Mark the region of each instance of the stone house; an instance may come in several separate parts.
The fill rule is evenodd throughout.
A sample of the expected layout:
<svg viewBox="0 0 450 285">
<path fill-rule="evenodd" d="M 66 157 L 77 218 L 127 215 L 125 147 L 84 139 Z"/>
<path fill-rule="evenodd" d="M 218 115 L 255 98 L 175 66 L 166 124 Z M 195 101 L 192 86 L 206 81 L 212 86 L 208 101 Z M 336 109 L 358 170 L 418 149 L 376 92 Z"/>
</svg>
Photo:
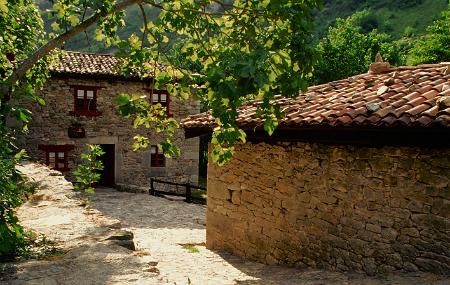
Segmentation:
<svg viewBox="0 0 450 285">
<path fill-rule="evenodd" d="M 240 256 L 271 264 L 284 264 L 325 268 L 344 271 L 353 270 L 375 274 L 398 270 L 431 272 L 450 275 L 450 63 L 393 68 L 386 63 L 374 63 L 368 73 L 309 88 L 307 92 L 294 99 L 277 97 L 276 102 L 286 114 L 272 136 L 268 137 L 262 130 L 262 120 L 255 115 L 257 102 L 250 102 L 240 108 L 237 123 L 247 134 L 247 143 L 238 145 L 231 162 L 222 167 L 209 163 L 208 171 L 207 248 L 228 251 Z M 211 132 L 214 122 L 211 116 L 205 113 L 188 117 L 182 123 L 187 138 Z"/>
<path fill-rule="evenodd" d="M 199 103 L 195 101 L 183 101 L 171 96 L 164 90 L 153 90 L 149 80 L 144 82 L 137 76 L 124 76 L 120 71 L 118 58 L 112 55 L 71 52 L 67 51 L 59 62 L 50 68 L 51 77 L 39 95 L 45 100 L 47 106 L 41 107 L 34 103 L 26 103 L 33 114 L 28 134 L 18 138 L 19 145 L 24 147 L 32 158 L 37 159 L 70 176 L 70 171 L 81 161 L 80 154 L 86 151 L 86 144 L 100 144 L 106 153 L 102 158 L 105 166 L 100 184 L 110 186 L 124 187 L 128 190 L 148 190 L 150 177 L 163 177 L 167 180 L 198 182 L 199 138 L 185 139 L 181 130 L 176 134 L 175 141 L 181 149 L 181 157 L 168 159 L 164 157 L 156 145 L 159 141 L 159 137 L 149 129 L 133 129 L 131 120 L 120 118 L 115 100 L 118 95 L 124 93 L 130 94 L 135 93 L 148 94 L 150 103 L 159 103 L 167 108 L 168 113 L 177 120 L 199 112 Z M 150 136 L 151 145 L 147 151 L 132 151 L 133 137 L 138 133 Z"/>
</svg>

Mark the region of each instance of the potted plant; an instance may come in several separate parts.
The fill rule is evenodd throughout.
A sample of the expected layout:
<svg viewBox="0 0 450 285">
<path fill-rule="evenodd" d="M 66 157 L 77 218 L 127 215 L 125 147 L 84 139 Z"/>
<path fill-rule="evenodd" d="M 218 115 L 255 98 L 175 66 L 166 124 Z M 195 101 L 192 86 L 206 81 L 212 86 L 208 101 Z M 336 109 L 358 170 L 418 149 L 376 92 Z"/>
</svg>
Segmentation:
<svg viewBox="0 0 450 285">
<path fill-rule="evenodd" d="M 83 126 L 80 122 L 74 121 L 72 121 L 72 122 L 68 129 L 68 136 L 71 138 L 83 138 L 86 136 L 84 127 Z"/>
</svg>

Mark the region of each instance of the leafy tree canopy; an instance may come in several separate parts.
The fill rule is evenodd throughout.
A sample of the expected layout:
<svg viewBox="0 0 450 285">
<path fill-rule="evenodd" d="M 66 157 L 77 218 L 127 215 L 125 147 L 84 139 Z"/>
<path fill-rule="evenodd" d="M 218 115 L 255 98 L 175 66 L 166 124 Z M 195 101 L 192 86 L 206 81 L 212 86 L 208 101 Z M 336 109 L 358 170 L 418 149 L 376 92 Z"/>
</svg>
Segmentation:
<svg viewBox="0 0 450 285">
<path fill-rule="evenodd" d="M 427 28 L 427 34 L 416 42 L 410 53 L 410 60 L 411 64 L 430 63 L 437 63 L 446 61 L 450 61 L 450 3 L 449 8 L 441 14 L 440 19 L 436 20 L 432 25 Z"/>
<path fill-rule="evenodd" d="M 330 27 L 325 37 L 321 39 L 316 48 L 320 58 L 314 67 L 313 78 L 314 83 L 323 83 L 332 81 L 367 72 L 369 65 L 374 59 L 377 53 L 380 52 L 385 60 L 395 65 L 402 65 L 402 59 L 399 47 L 392 41 L 389 35 L 380 33 L 375 29 L 367 33 L 364 33 L 359 23 L 366 23 L 365 19 L 370 18 L 370 12 L 366 10 L 354 14 L 346 19 L 337 19 L 336 26 Z"/>
<path fill-rule="evenodd" d="M 263 100 L 259 114 L 267 120 L 263 128 L 272 133 L 281 114 L 276 106 L 270 103 L 274 95 L 281 93 L 287 96 L 295 96 L 299 90 L 306 88 L 306 76 L 311 70 L 314 55 L 309 47 L 312 16 L 312 11 L 320 6 L 320 0 L 289 1 L 267 0 L 244 0 L 232 1 L 204 0 L 200 1 L 188 0 L 173 1 L 135 0 L 114 1 L 60 0 L 54 2 L 49 14 L 56 19 L 52 25 L 54 33 L 47 36 L 45 44 L 31 46 L 26 58 L 17 69 L 9 69 L 10 75 L 2 78 L 2 98 L 5 93 L 5 85 L 23 84 L 27 73 L 41 59 L 66 40 L 95 24 L 97 28 L 95 34 L 96 39 L 119 48 L 118 55 L 126 58 L 124 72 L 139 72 L 143 78 L 155 75 L 155 87 L 166 87 L 172 95 L 185 99 L 189 97 L 194 89 L 197 97 L 211 109 L 219 127 L 214 133 L 212 142 L 216 143 L 215 159 L 222 162 L 231 156 L 234 142 L 245 139 L 245 133 L 238 129 L 234 122 L 237 115 L 236 109 L 249 99 L 259 98 Z M 160 144 L 167 153 L 178 153 L 170 138 L 171 130 L 176 125 L 169 119 L 138 107 L 142 105 L 136 95 L 118 99 L 124 115 L 135 117 L 135 126 L 146 125 L 167 133 L 169 137 Z M 153 21 L 145 20 L 141 30 L 126 39 L 120 38 L 116 32 L 123 25 L 124 8 L 138 4 L 144 13 L 145 5 L 160 10 L 157 19 Z M 7 15 L 15 13 L 14 2 L 33 7 L 31 2 L 16 0 L 2 4 Z M 170 56 L 174 41 L 182 42 L 177 60 Z M 154 69 L 147 62 L 168 62 L 164 71 Z M 185 67 L 196 66 L 197 72 L 188 72 Z M 138 137 L 136 141 L 146 145 L 146 138 Z M 148 119 L 157 116 L 160 120 Z"/>
<path fill-rule="evenodd" d="M 18 223 L 14 208 L 20 205 L 26 194 L 32 192 L 30 188 L 25 185 L 25 180 L 15 168 L 16 164 L 25 152 L 19 152 L 14 145 L 14 137 L 5 124 L 7 116 L 13 115 L 25 122 L 29 120 L 30 114 L 27 110 L 12 104 L 7 104 L 4 97 L 0 102 L 0 260 L 10 259 L 23 250 L 24 246 L 24 230 Z M 14 54 L 18 60 L 23 60 L 27 55 L 38 47 L 43 38 L 42 21 L 38 11 L 31 1 L 0 1 L 0 83 L 12 73 L 13 67 L 11 61 Z M 39 86 L 46 75 L 45 67 L 45 61 L 37 61 L 35 66 L 26 73 L 21 90 L 17 89 L 18 85 L 9 87 L 17 91 L 17 97 L 24 96 L 29 91 Z M 29 96 L 35 96 L 30 91 Z M 28 83 L 34 81 L 33 85 Z"/>
</svg>

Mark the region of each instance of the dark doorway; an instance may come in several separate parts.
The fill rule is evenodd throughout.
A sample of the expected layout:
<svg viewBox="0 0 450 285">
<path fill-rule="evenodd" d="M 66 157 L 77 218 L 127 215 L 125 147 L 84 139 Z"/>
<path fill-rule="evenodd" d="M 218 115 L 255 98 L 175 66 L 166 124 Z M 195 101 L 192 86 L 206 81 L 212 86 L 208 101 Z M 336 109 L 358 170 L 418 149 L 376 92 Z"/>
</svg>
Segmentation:
<svg viewBox="0 0 450 285">
<path fill-rule="evenodd" d="M 115 145 L 113 144 L 101 144 L 100 146 L 105 153 L 101 157 L 100 155 L 100 159 L 103 163 L 104 168 L 101 172 L 100 170 L 101 175 L 100 182 L 99 180 L 98 185 L 111 187 L 115 186 Z"/>
</svg>

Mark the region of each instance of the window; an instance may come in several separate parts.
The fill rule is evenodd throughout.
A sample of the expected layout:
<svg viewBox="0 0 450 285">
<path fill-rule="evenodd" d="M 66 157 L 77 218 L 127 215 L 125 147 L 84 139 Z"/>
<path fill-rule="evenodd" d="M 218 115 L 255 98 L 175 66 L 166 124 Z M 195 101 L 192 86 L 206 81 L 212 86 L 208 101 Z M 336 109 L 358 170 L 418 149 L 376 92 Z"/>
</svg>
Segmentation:
<svg viewBox="0 0 450 285">
<path fill-rule="evenodd" d="M 68 152 L 74 149 L 74 145 L 39 145 L 39 149 L 45 152 L 45 163 L 51 168 L 62 171 L 69 171 L 68 162 Z"/>
<path fill-rule="evenodd" d="M 80 116 L 80 115 L 89 116 L 98 116 L 102 114 L 97 111 L 97 91 L 100 87 L 78 86 L 72 86 L 74 89 L 74 111 L 69 112 L 71 115 Z"/>
<path fill-rule="evenodd" d="M 153 145 L 151 147 L 151 167 L 164 167 L 165 165 L 165 158 L 163 154 L 159 149 L 157 146 Z"/>
<path fill-rule="evenodd" d="M 161 106 L 166 108 L 166 112 L 167 116 L 171 117 L 169 105 L 170 105 L 170 100 L 168 92 L 165 90 L 158 90 L 152 89 L 154 90 L 150 90 L 150 96 L 151 96 L 150 100 L 151 104 L 161 104 Z"/>
</svg>

